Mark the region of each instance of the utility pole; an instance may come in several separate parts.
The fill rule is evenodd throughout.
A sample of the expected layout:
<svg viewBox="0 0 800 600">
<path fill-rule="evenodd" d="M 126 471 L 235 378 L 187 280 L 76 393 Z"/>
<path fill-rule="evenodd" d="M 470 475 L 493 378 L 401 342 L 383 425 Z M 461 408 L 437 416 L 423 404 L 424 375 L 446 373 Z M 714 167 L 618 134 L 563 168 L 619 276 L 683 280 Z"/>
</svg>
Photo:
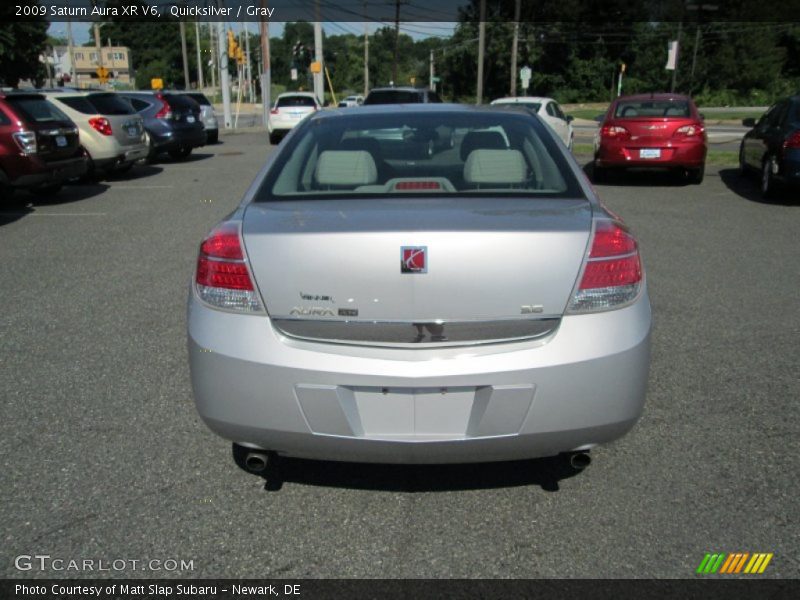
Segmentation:
<svg viewBox="0 0 800 600">
<path fill-rule="evenodd" d="M 320 67 L 318 72 L 313 73 L 313 81 L 314 93 L 319 102 L 324 103 L 324 76 L 322 68 L 323 57 L 322 36 L 322 32 L 319 10 L 319 0 L 317 0 L 315 8 L 316 10 L 314 26 L 315 61 Z"/>
<path fill-rule="evenodd" d="M 486 0 L 480 0 L 479 33 L 478 64 L 477 73 L 477 84 L 476 105 L 482 104 L 483 98 L 483 77 L 484 65 L 485 43 L 485 29 L 486 7 Z"/>
<path fill-rule="evenodd" d="M 400 0 L 395 0 L 395 5 L 396 9 L 395 16 L 395 31 L 394 50 L 392 74 L 392 81 L 393 85 L 397 85 L 398 75 L 398 65 L 399 43 L 399 33 L 400 11 Z"/>
<path fill-rule="evenodd" d="M 262 15 L 260 23 L 262 68 L 260 78 L 263 109 L 263 123 L 266 128 L 269 124 L 271 104 L 271 90 L 269 33 L 268 24 Z M 266 0 L 261 0 L 261 6 L 266 9 Z"/>
<path fill-rule="evenodd" d="M 515 8 L 513 30 L 513 35 L 511 61 L 511 70 L 510 93 L 510 97 L 516 97 L 517 93 L 517 66 L 518 48 L 519 26 L 521 11 L 521 0 L 515 0 Z"/>
<path fill-rule="evenodd" d="M 217 65 L 218 65 L 215 38 L 215 28 L 219 25 L 212 23 L 208 23 L 209 39 L 209 45 L 211 60 L 211 84 L 212 88 L 216 89 L 216 85 Z"/>
<path fill-rule="evenodd" d="M 245 49 L 246 63 L 246 76 L 249 95 L 250 103 L 254 103 L 254 91 L 252 81 L 252 74 L 251 63 L 249 25 L 246 20 L 244 23 Z"/>
<path fill-rule="evenodd" d="M 200 40 L 200 30 L 199 21 L 195 21 L 196 45 L 197 63 L 198 89 L 204 88 L 203 66 L 202 61 L 201 55 Z"/>
<path fill-rule="evenodd" d="M 434 52 L 432 49 L 430 52 L 430 57 L 429 80 L 429 88 L 434 91 L 436 87 L 434 80 L 435 73 L 434 64 Z"/>
<path fill-rule="evenodd" d="M 671 88 L 671 92 L 675 91 L 679 60 L 682 28 L 682 21 L 679 21 L 678 25 L 677 40 L 677 53 L 675 63 L 675 68 L 672 73 Z"/>
<path fill-rule="evenodd" d="M 232 125 L 231 100 L 230 96 L 229 75 L 228 71 L 229 65 L 229 60 L 227 50 L 226 36 L 225 27 L 223 22 L 218 22 L 217 46 L 220 69 L 220 83 L 223 103 L 224 123 L 226 129 L 230 129 Z M 219 0 L 217 0 L 219 6 Z"/>
<path fill-rule="evenodd" d="M 369 92 L 369 46 L 368 23 L 366 17 L 366 0 L 364 1 L 364 15 L 365 19 L 364 24 L 364 96 L 366 97 Z"/>
<path fill-rule="evenodd" d="M 73 52 L 73 39 L 72 34 L 71 21 L 67 21 L 67 34 L 68 52 L 70 67 L 70 80 L 71 86 L 77 87 L 78 83 L 76 77 L 76 73 Z"/>
<path fill-rule="evenodd" d="M 102 51 L 100 39 L 99 28 L 99 23 L 94 23 L 93 27 L 95 43 L 97 59 L 97 63 L 98 69 L 103 67 Z"/>
<path fill-rule="evenodd" d="M 184 79 L 185 89 L 190 90 L 190 83 L 188 63 L 187 49 L 185 25 L 184 21 L 179 20 L 179 28 L 181 40 Z"/>
</svg>

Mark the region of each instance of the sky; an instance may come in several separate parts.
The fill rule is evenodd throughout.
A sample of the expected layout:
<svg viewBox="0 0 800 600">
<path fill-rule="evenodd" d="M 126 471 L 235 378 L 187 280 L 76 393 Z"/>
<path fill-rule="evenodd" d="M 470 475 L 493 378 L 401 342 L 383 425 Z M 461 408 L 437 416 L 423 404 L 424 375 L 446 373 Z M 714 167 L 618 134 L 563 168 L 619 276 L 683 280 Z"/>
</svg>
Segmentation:
<svg viewBox="0 0 800 600">
<path fill-rule="evenodd" d="M 400 26 L 401 32 L 409 35 L 416 40 L 432 37 L 451 37 L 456 24 L 452 22 L 403 22 Z M 323 22 L 323 29 L 328 36 L 349 33 L 363 35 L 364 29 L 364 22 Z M 91 22 L 72 22 L 72 29 L 73 40 L 75 45 L 82 45 L 91 40 Z M 51 36 L 66 38 L 66 22 L 52 22 L 48 31 Z M 270 37 L 279 37 L 283 36 L 284 22 L 270 22 Z M 369 22 L 368 26 L 370 34 L 384 25 L 392 25 L 392 23 L 379 23 Z M 258 23 L 248 23 L 249 30 L 256 34 Z M 233 25 L 235 31 L 242 27 L 243 23 L 238 23 Z M 108 42 L 103 38 L 102 41 L 104 45 Z"/>
</svg>

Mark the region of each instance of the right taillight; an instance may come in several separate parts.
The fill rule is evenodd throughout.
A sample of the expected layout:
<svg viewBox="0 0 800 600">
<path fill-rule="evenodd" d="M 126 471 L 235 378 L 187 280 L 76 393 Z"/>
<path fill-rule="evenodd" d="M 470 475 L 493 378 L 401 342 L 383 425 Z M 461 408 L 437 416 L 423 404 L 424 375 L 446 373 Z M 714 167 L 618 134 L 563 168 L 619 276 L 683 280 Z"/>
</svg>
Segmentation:
<svg viewBox="0 0 800 600">
<path fill-rule="evenodd" d="M 568 309 L 570 313 L 592 312 L 618 308 L 631 302 L 638 296 L 643 278 L 643 273 L 636 240 L 620 222 L 609 220 L 596 221 L 589 251 L 579 283 L 574 293 Z"/>
<path fill-rule="evenodd" d="M 794 132 L 784 141 L 783 146 L 784 149 L 795 149 L 800 148 L 800 130 Z"/>
<path fill-rule="evenodd" d="M 630 138 L 630 133 L 625 127 L 614 125 L 606 125 L 601 128 L 600 136 L 603 137 L 615 139 L 626 139 Z"/>
<path fill-rule="evenodd" d="M 249 270 L 242 243 L 240 225 L 236 222 L 226 221 L 215 227 L 201 244 L 195 276 L 195 287 L 200 298 L 207 303 L 215 307 L 239 312 L 252 313 L 264 312 Z"/>
<path fill-rule="evenodd" d="M 279 114 L 279 110 L 277 108 L 273 108 L 272 110 L 271 108 L 270 114 L 274 115 L 278 115 Z"/>
</svg>

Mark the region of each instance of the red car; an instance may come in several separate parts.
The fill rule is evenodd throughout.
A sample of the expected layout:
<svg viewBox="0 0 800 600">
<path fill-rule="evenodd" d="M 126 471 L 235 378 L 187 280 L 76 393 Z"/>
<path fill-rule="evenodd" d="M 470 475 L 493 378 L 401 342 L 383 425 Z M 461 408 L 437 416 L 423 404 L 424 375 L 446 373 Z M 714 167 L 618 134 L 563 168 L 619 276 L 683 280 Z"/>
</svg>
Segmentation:
<svg viewBox="0 0 800 600">
<path fill-rule="evenodd" d="M 80 145 L 78 130 L 72 121 L 42 95 L 36 93 L 0 92 L 0 198 L 6 200 L 16 188 L 28 188 L 36 193 L 49 194 L 56 193 L 67 179 L 82 176 L 87 171 L 87 159 Z"/>
<path fill-rule="evenodd" d="M 679 170 L 688 177 L 690 182 L 699 184 L 703 181 L 707 146 L 707 137 L 702 117 L 692 99 L 686 96 L 674 94 L 645 94 L 619 97 L 611 103 L 595 139 L 593 171 L 595 181 L 601 181 L 611 169 L 632 168 L 666 168 Z"/>
</svg>

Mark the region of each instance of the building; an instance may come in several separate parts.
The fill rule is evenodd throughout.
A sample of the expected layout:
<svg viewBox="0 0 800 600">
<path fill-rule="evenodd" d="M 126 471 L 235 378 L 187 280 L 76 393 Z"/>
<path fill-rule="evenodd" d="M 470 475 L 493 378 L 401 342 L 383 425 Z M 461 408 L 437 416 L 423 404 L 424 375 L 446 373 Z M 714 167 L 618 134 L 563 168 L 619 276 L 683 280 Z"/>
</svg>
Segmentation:
<svg viewBox="0 0 800 600">
<path fill-rule="evenodd" d="M 55 46 L 52 50 L 51 60 L 54 66 L 54 76 L 57 81 L 63 81 L 64 85 L 81 88 L 99 87 L 101 83 L 98 71 L 100 64 L 95 46 L 72 46 L 72 58 L 66 46 Z M 122 46 L 103 46 L 101 50 L 102 66 L 108 70 L 108 84 L 112 87 L 122 86 L 126 87 L 131 85 L 133 81 L 129 48 Z M 76 81 L 71 81 L 72 64 L 73 60 Z"/>
</svg>

